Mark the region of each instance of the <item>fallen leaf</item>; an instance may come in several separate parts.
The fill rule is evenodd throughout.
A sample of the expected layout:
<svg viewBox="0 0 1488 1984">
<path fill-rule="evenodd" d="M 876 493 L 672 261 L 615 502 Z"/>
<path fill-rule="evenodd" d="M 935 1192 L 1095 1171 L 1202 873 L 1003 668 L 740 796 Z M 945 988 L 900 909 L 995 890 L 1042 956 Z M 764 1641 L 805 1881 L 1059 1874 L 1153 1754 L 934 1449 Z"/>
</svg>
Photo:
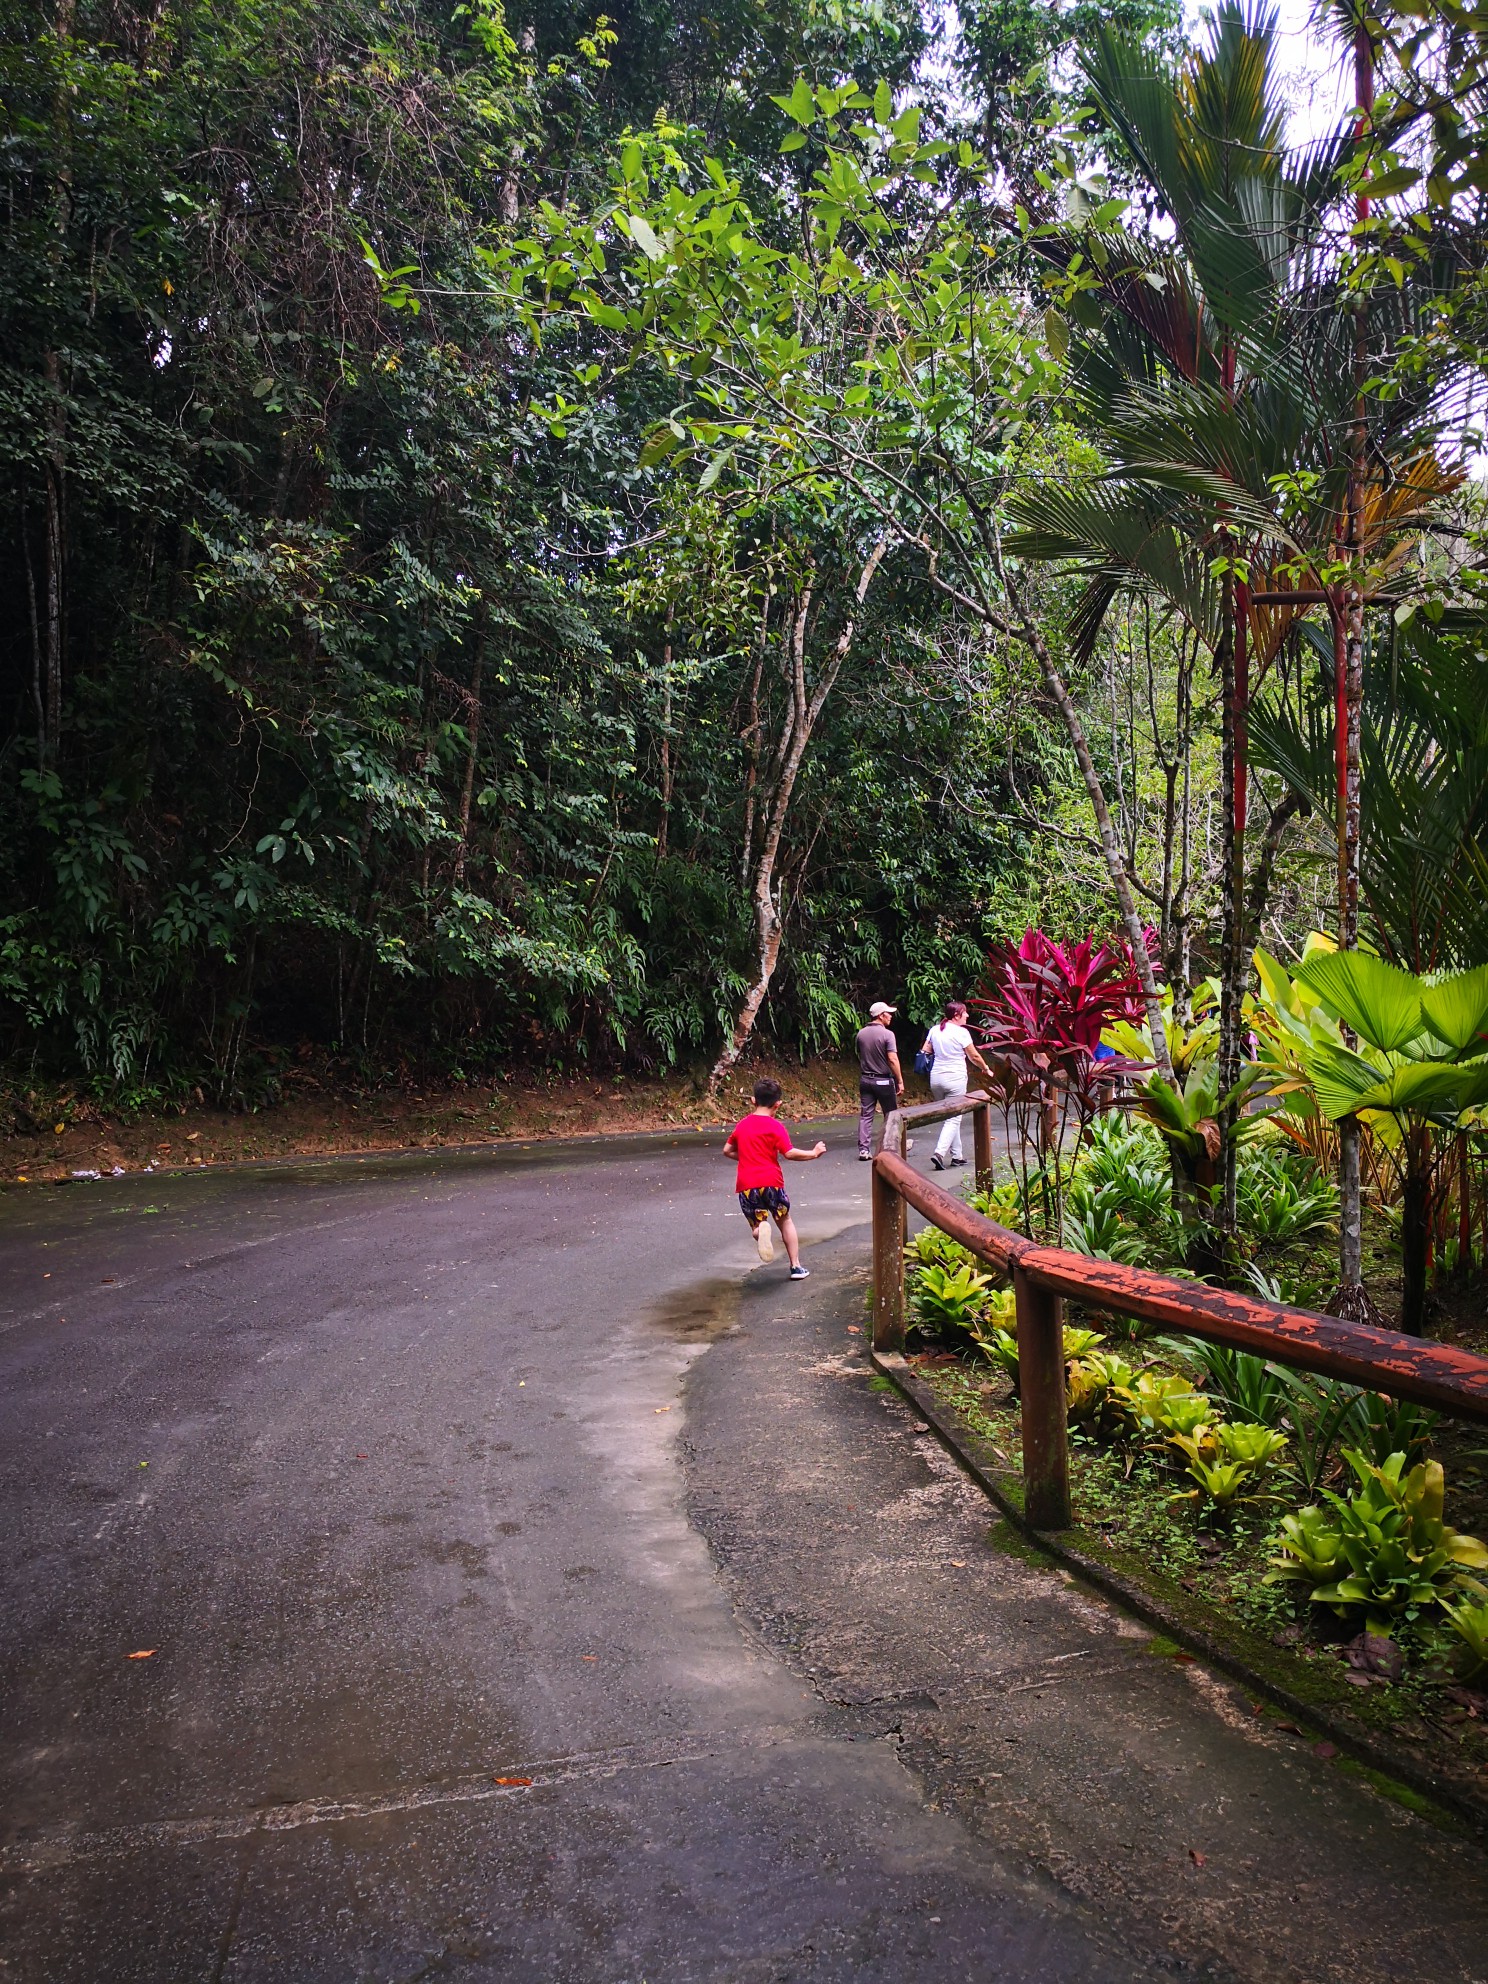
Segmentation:
<svg viewBox="0 0 1488 1984">
<path fill-rule="evenodd" d="M 126 1657 L 132 1660 L 140 1660 L 152 1657 L 159 1649 L 143 1649 L 131 1653 Z"/>
<path fill-rule="evenodd" d="M 597 1661 L 598 1656 L 581 1656 L 581 1659 L 586 1662 L 592 1662 Z"/>
<path fill-rule="evenodd" d="M 44 1271 L 42 1278 L 51 1278 L 51 1271 Z"/>
<path fill-rule="evenodd" d="M 1252 1716 L 1260 1716 L 1264 1711 L 1265 1702 L 1259 1701 L 1252 1701 L 1250 1705 L 1249 1711 Z"/>
<path fill-rule="evenodd" d="M 16 1180 L 17 1183 L 29 1183 L 29 1177 L 25 1174 L 18 1174 Z"/>
<path fill-rule="evenodd" d="M 355 1458 L 359 1460 L 366 1460 L 369 1456 L 365 1453 L 356 1453 Z"/>
<path fill-rule="evenodd" d="M 1189 1857 L 1196 1867 L 1203 1868 L 1207 1863 L 1207 1856 L 1197 1849 L 1189 1848 Z"/>
<path fill-rule="evenodd" d="M 1302 1732 L 1298 1725 L 1290 1721 L 1283 1721 L 1276 1724 L 1277 1730 L 1301 1736 Z"/>
<path fill-rule="evenodd" d="M 1337 1747 L 1331 1742 L 1324 1740 L 1314 1744 L 1314 1754 L 1323 1759 L 1330 1759 L 1338 1755 Z"/>
<path fill-rule="evenodd" d="M 861 1334 L 860 1326 L 847 1326 L 847 1333 L 852 1334 Z"/>
<path fill-rule="evenodd" d="M 654 1409 L 655 1413 L 659 1414 L 668 1412 L 672 1409 L 669 1405 Z"/>
<path fill-rule="evenodd" d="M 493 1780 L 498 1786 L 529 1787 L 535 1782 L 530 1777 L 520 1776 L 497 1776 Z"/>
<path fill-rule="evenodd" d="M 953 1568 L 966 1568 L 966 1560 L 949 1560 Z"/>
<path fill-rule="evenodd" d="M 1183 1664 L 1196 1664 L 1196 1656 L 1181 1650 L 1171 1656 L 1176 1663 Z"/>
<path fill-rule="evenodd" d="M 102 1285 L 116 1285 L 117 1278 L 112 1276 L 102 1277 Z"/>
</svg>

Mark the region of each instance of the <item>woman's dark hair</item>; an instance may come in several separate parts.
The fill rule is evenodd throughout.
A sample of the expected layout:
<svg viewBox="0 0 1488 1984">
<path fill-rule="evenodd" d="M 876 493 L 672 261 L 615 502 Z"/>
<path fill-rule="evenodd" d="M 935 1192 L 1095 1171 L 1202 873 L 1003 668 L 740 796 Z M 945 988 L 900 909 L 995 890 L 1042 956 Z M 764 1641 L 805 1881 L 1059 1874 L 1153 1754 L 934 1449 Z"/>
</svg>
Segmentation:
<svg viewBox="0 0 1488 1984">
<path fill-rule="evenodd" d="M 952 998 L 946 1001 L 943 1014 L 944 1020 L 948 1022 L 967 1015 L 968 1009 L 964 1001 Z"/>
<path fill-rule="evenodd" d="M 783 1092 L 780 1084 L 772 1078 L 762 1076 L 754 1085 L 753 1093 L 755 1104 L 760 1105 L 772 1106 L 781 1100 Z"/>
</svg>

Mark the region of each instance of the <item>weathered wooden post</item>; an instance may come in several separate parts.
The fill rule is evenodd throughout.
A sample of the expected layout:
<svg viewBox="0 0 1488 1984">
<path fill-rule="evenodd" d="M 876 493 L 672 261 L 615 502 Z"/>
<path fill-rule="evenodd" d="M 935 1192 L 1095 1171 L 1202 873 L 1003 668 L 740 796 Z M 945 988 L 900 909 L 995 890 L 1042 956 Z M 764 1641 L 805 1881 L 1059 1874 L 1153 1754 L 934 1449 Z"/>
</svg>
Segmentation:
<svg viewBox="0 0 1488 1984">
<path fill-rule="evenodd" d="M 904 1200 L 881 1173 L 876 1161 L 872 1171 L 873 1273 L 873 1347 L 878 1350 L 902 1351 L 905 1334 L 905 1276 L 903 1250 L 906 1238 L 906 1209 Z"/>
<path fill-rule="evenodd" d="M 977 1105 L 974 1115 L 974 1147 L 975 1179 L 978 1190 L 989 1191 L 993 1181 L 993 1152 L 991 1110 L 991 1103 L 984 1102 Z"/>
<path fill-rule="evenodd" d="M 1021 1267 L 1014 1265 L 1014 1280 L 1020 1380 L 1026 1518 L 1034 1528 L 1054 1531 L 1071 1525 L 1062 1299 L 1034 1283 Z"/>
</svg>

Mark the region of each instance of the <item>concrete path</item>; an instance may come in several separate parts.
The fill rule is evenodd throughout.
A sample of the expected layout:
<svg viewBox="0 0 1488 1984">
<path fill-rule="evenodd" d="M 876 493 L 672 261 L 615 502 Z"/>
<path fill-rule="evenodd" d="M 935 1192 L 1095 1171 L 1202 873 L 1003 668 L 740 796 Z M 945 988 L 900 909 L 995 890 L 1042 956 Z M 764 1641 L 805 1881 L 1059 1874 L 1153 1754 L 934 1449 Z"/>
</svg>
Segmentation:
<svg viewBox="0 0 1488 1984">
<path fill-rule="evenodd" d="M 0 1472 L 5 1490 L 0 1978 L 53 1981 L 481 1978 L 512 1980 L 1074 1979 L 1488 1976 L 1484 1867 L 1476 1848 L 1447 1838 L 1256 1732 L 1202 1675 L 1153 1660 L 1120 1616 L 986 1546 L 987 1510 L 868 1385 L 847 1330 L 861 1308 L 867 1180 L 839 1123 L 829 1159 L 791 1175 L 815 1277 L 796 1286 L 757 1270 L 714 1138 L 692 1135 L 520 1152 L 214 1173 L 9 1194 L 0 1205 Z M 1090 1679 L 1050 1686 L 1072 1654 Z"/>
</svg>

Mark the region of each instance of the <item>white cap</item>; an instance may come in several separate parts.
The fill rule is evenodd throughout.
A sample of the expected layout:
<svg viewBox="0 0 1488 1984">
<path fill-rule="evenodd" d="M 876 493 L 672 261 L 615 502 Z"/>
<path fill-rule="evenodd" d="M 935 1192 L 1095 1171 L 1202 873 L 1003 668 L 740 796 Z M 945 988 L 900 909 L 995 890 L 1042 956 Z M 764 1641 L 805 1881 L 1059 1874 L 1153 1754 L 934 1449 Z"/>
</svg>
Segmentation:
<svg viewBox="0 0 1488 1984">
<path fill-rule="evenodd" d="M 897 1009 L 892 1005 L 882 1001 L 876 1001 L 869 1007 L 869 1018 L 875 1018 L 893 1015 Z"/>
</svg>

